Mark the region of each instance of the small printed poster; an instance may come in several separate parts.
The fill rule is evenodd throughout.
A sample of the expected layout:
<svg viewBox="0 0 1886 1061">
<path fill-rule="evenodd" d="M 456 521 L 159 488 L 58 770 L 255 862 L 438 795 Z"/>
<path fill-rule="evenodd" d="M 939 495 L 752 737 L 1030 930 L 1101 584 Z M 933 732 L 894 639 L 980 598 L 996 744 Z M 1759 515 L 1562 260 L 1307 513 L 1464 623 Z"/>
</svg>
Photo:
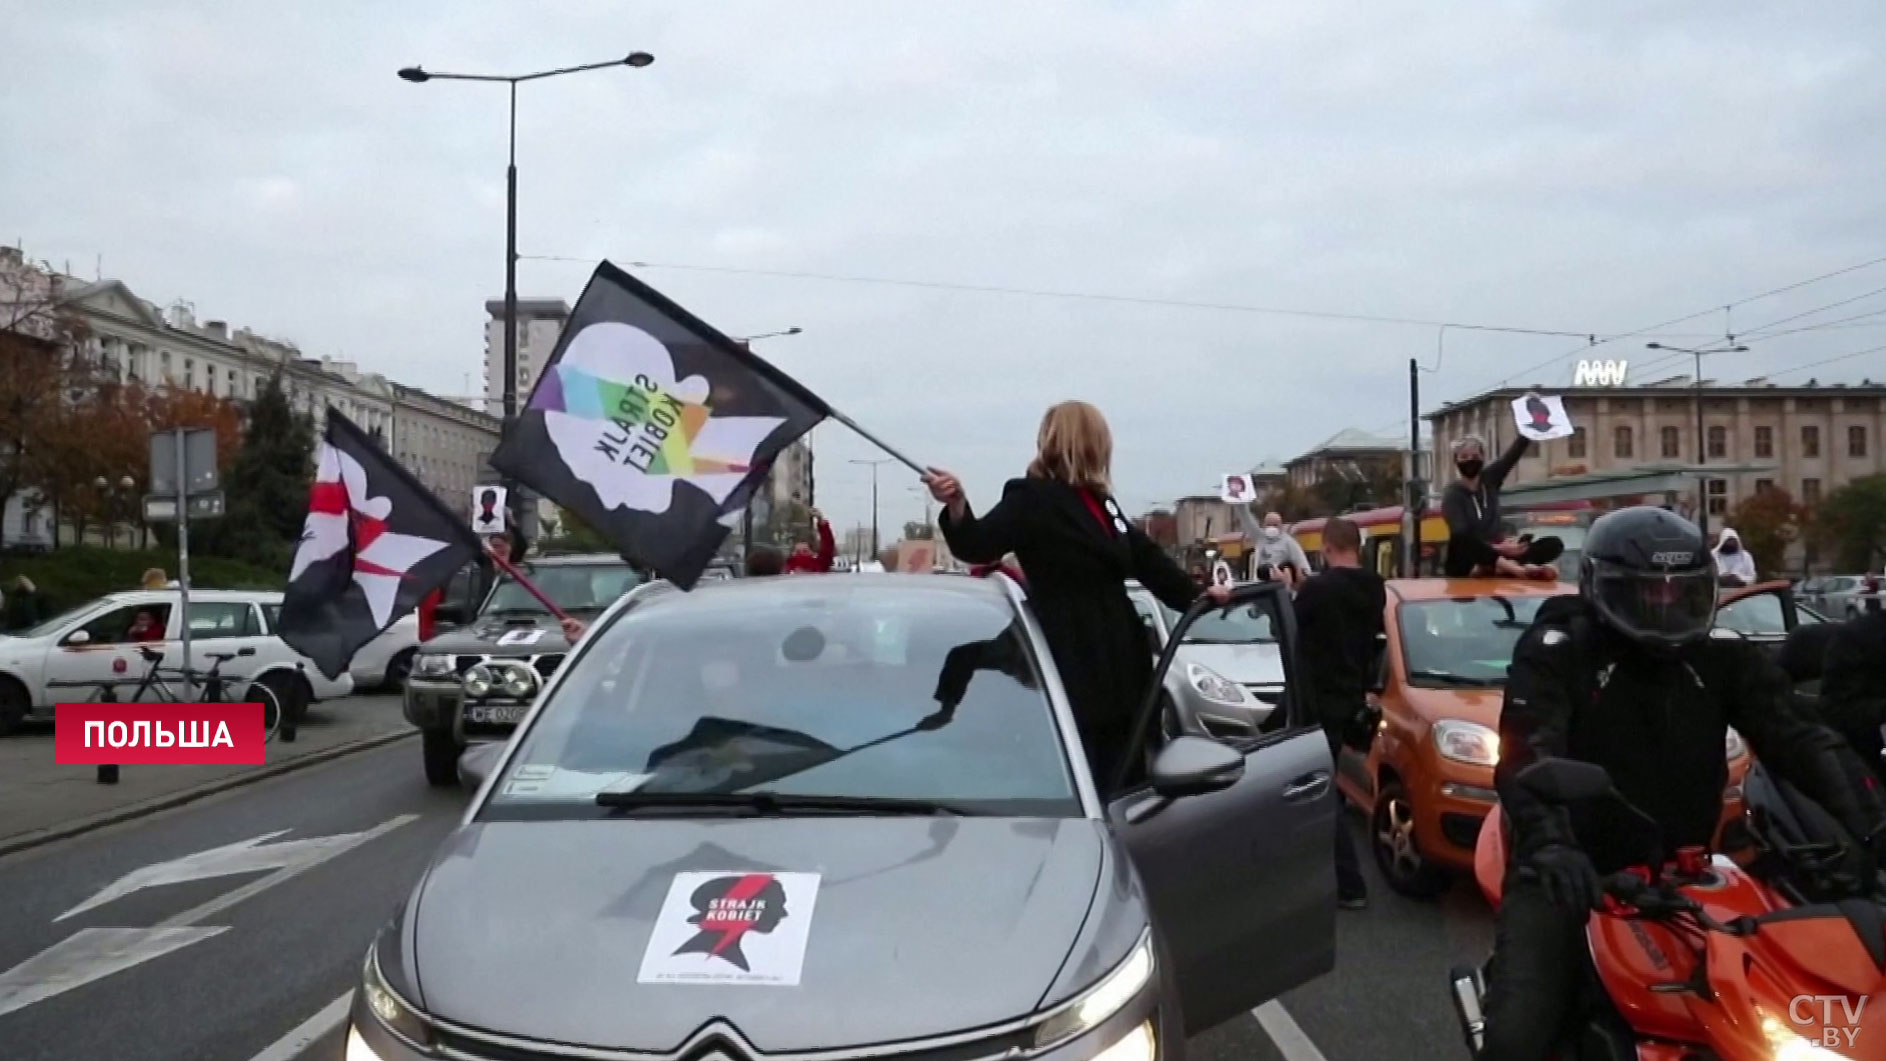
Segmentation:
<svg viewBox="0 0 1886 1061">
<path fill-rule="evenodd" d="M 474 532 L 481 535 L 490 535 L 503 533 L 506 521 L 506 487 L 485 484 L 472 490 L 472 516 L 471 525 Z"/>
<path fill-rule="evenodd" d="M 1520 433 L 1532 441 L 1545 441 L 1571 436 L 1574 432 L 1574 427 L 1564 407 L 1562 395 L 1545 396 L 1532 393 L 1513 400 L 1512 405 L 1516 425 Z"/>
<path fill-rule="evenodd" d="M 687 872 L 676 874 L 653 926 L 638 977 L 640 983 L 795 986 L 799 985 L 822 875 L 798 872 Z"/>
<path fill-rule="evenodd" d="M 1218 560 L 1213 566 L 1213 584 L 1223 586 L 1232 586 L 1236 582 L 1229 564 L 1223 560 Z"/>
<path fill-rule="evenodd" d="M 1255 500 L 1255 490 L 1252 477 L 1248 475 L 1233 474 L 1224 476 L 1221 485 L 1221 501 L 1233 504 L 1248 504 Z"/>
<path fill-rule="evenodd" d="M 526 646 L 535 644 L 544 639 L 544 630 L 528 627 L 527 629 L 516 629 L 507 631 L 498 638 L 496 644 L 500 646 Z"/>
</svg>

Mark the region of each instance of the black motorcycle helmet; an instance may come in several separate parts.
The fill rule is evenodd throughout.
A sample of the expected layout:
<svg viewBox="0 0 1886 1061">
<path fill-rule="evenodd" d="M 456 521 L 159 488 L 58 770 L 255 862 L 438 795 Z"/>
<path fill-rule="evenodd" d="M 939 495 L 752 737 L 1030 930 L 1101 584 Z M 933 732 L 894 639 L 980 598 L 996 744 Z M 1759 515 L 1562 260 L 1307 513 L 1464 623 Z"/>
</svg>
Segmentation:
<svg viewBox="0 0 1886 1061">
<path fill-rule="evenodd" d="M 1579 577 L 1580 594 L 1592 605 L 1606 625 L 1633 642 L 1654 649 L 1674 649 L 1709 636 L 1717 606 L 1717 583 L 1714 560 L 1705 537 L 1696 525 L 1668 510 L 1640 505 L 1606 514 L 1592 524 L 1584 544 Z"/>
</svg>

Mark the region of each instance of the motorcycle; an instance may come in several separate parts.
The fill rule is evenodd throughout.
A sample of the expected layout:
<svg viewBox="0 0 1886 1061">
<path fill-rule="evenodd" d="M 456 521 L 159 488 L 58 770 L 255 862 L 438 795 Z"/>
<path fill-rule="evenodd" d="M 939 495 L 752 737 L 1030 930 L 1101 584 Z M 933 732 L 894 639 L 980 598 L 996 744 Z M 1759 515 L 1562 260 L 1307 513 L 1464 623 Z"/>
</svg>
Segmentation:
<svg viewBox="0 0 1886 1061">
<path fill-rule="evenodd" d="M 1604 909 L 1592 912 L 1587 928 L 1590 958 L 1585 1004 L 1577 1007 L 1554 1052 L 1563 1061 L 1886 1061 L 1886 919 L 1886 910 L 1872 897 L 1799 902 L 1727 858 L 1696 847 L 1666 853 L 1656 823 L 1617 792 L 1602 766 L 1548 758 L 1529 766 L 1516 780 L 1526 791 L 1551 804 L 1611 802 L 1628 828 L 1645 832 L 1645 863 L 1606 878 Z M 1475 849 L 1475 878 L 1491 905 L 1498 907 L 1506 870 L 1506 833 L 1497 806 L 1483 826 Z M 1453 1002 L 1474 1056 L 1483 1044 L 1486 967 L 1460 966 L 1450 973 Z M 1776 829 L 1799 828 L 1798 818 Z M 1752 822 L 1759 833 L 1769 822 Z"/>
</svg>

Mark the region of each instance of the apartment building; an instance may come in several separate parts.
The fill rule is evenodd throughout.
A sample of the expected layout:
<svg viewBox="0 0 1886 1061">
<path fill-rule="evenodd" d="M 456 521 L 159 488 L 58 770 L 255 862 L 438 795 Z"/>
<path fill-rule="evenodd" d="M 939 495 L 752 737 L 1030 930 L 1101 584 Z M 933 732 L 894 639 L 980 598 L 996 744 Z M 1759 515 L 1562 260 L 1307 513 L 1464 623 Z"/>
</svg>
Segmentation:
<svg viewBox="0 0 1886 1061">
<path fill-rule="evenodd" d="M 552 354 L 570 315 L 571 307 L 562 299 L 520 298 L 517 303 L 517 404 L 523 405 Z M 503 410 L 505 333 L 504 300 L 500 298 L 486 301 L 485 351 L 483 367 L 487 411 L 501 416 Z"/>
</svg>

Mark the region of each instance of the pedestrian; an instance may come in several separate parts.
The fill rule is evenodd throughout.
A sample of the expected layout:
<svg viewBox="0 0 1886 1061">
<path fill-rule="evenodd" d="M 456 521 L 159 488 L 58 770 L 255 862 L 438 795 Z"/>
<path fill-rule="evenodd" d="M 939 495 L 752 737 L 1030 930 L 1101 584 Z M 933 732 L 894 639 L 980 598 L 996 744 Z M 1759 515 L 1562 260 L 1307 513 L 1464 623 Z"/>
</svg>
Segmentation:
<svg viewBox="0 0 1886 1061">
<path fill-rule="evenodd" d="M 1447 578 L 1499 576 L 1548 580 L 1557 578 L 1557 571 L 1549 566 L 1563 551 L 1563 541 L 1553 536 L 1525 542 L 1506 539 L 1500 513 L 1500 488 L 1531 442 L 1521 433 L 1497 460 L 1486 464 L 1486 444 L 1476 436 L 1467 436 L 1454 443 L 1453 454 L 1459 478 L 1444 489 L 1441 506 L 1450 534 L 1444 568 Z"/>
<path fill-rule="evenodd" d="M 1030 603 L 1067 690 L 1095 784 L 1107 796 L 1123 772 L 1129 786 L 1143 774 L 1143 764 L 1126 762 L 1140 708 L 1151 681 L 1152 662 L 1138 616 L 1126 593 L 1125 582 L 1135 578 L 1168 606 L 1183 613 L 1200 595 L 1199 587 L 1148 537 L 1126 518 L 1110 491 L 1111 435 L 1101 411 L 1088 403 L 1070 401 L 1050 407 L 1039 425 L 1036 454 L 1023 477 L 1007 482 L 1001 500 L 979 516 L 971 508 L 958 478 L 934 467 L 922 479 L 944 509 L 939 526 L 954 556 L 970 563 L 993 563 L 1013 552 L 1028 575 Z M 1230 594 L 1223 586 L 1204 591 L 1221 604 Z"/>
<path fill-rule="evenodd" d="M 1719 580 L 1725 585 L 1745 586 L 1753 584 L 1758 578 L 1754 561 L 1735 530 L 1725 527 L 1720 533 L 1718 543 L 1714 551 Z"/>
<path fill-rule="evenodd" d="M 160 590 L 165 589 L 169 580 L 165 570 L 159 567 L 153 567 L 146 570 L 141 577 L 141 587 L 146 590 Z"/>
<path fill-rule="evenodd" d="M 1298 588 L 1302 573 L 1310 568 L 1307 555 L 1295 538 L 1285 533 L 1281 514 L 1274 510 L 1266 513 L 1260 526 L 1246 505 L 1234 505 L 1246 533 L 1253 541 L 1252 575 L 1259 580 L 1281 579 L 1293 589 Z"/>
<path fill-rule="evenodd" d="M 14 580 L 12 590 L 5 598 L 5 629 L 9 631 L 21 631 L 38 625 L 50 617 L 51 611 L 43 595 L 38 591 L 34 582 L 24 574 Z"/>
<path fill-rule="evenodd" d="M 802 539 L 794 544 L 792 554 L 785 562 L 785 570 L 787 574 L 827 573 L 831 571 L 836 555 L 836 544 L 830 524 L 822 516 L 818 509 L 810 509 L 810 516 L 819 542 L 818 553 L 814 553 L 809 543 Z"/>
<path fill-rule="evenodd" d="M 1378 573 L 1361 567 L 1361 532 L 1349 518 L 1333 517 L 1324 522 L 1323 537 L 1324 570 L 1306 579 L 1294 602 L 1308 695 L 1306 700 L 1323 729 L 1334 762 L 1345 746 L 1366 752 L 1373 738 L 1376 711 L 1367 699 L 1379 665 L 1386 604 L 1386 583 Z M 1350 910 L 1367 906 L 1367 887 L 1349 829 L 1339 814 L 1334 843 L 1339 905 Z"/>
</svg>

